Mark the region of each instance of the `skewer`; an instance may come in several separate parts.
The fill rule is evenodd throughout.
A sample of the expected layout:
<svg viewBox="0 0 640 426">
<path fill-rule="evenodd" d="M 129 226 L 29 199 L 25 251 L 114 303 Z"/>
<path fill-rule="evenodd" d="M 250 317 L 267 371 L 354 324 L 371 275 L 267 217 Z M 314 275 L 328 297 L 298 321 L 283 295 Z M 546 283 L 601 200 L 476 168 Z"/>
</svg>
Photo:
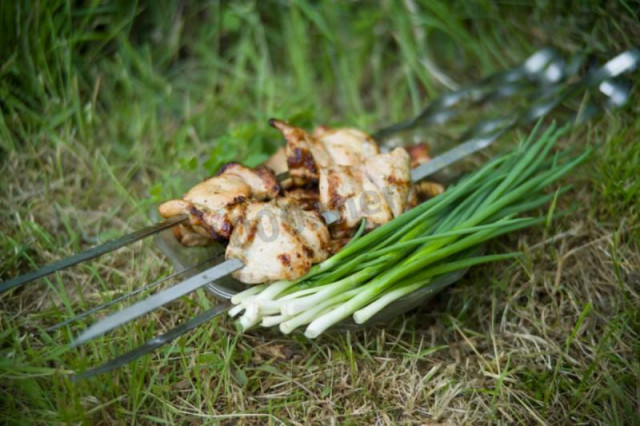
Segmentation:
<svg viewBox="0 0 640 426">
<path fill-rule="evenodd" d="M 541 82 L 540 86 L 558 83 L 571 75 L 576 73 L 582 61 L 582 56 L 575 56 L 567 67 L 557 51 L 551 48 L 544 48 L 537 51 L 519 65 L 507 70 L 501 71 L 482 79 L 478 82 L 445 94 L 431 102 L 416 116 L 408 120 L 383 128 L 372 135 L 374 139 L 379 140 L 400 132 L 422 126 L 445 122 L 458 115 L 461 111 L 452 109 L 452 107 L 464 101 L 471 101 L 478 105 L 488 100 L 502 99 L 512 96 L 526 88 L 524 81 L 537 80 Z"/>
<path fill-rule="evenodd" d="M 461 110 L 452 108 L 465 100 L 481 103 L 490 99 L 501 99 L 516 95 L 528 87 L 524 79 L 530 82 L 537 80 L 536 84 L 540 86 L 557 83 L 576 71 L 565 72 L 562 66 L 563 62 L 556 51 L 546 47 L 536 52 L 521 64 L 511 69 L 493 74 L 476 83 L 456 91 L 448 93 L 428 104 L 419 115 L 408 121 L 384 128 L 373 134 L 374 139 L 383 139 L 402 130 L 439 123 L 443 123 L 460 114 Z M 130 244 L 188 220 L 188 215 L 181 215 L 147 227 L 45 266 L 39 269 L 0 283 L 0 293 L 4 292 L 71 266 L 87 261 Z M 285 172 L 277 176 L 279 182 L 289 179 L 289 175 Z"/>
<path fill-rule="evenodd" d="M 415 182 L 465 157 L 486 147 L 507 131 L 518 125 L 535 121 L 544 116 L 569 98 L 585 90 L 636 68 L 640 62 L 640 50 L 633 50 L 622 53 L 609 61 L 605 65 L 572 84 L 558 91 L 558 95 L 532 105 L 518 112 L 496 120 L 485 128 L 489 133 L 481 134 L 422 165 L 412 171 L 412 181 Z M 94 324 L 77 337 L 70 345 L 74 347 L 91 340 L 113 329 L 210 283 L 243 267 L 242 262 L 237 259 L 231 259 L 190 278 L 170 288 L 141 301 Z M 629 92 L 612 93 L 611 89 L 606 95 L 611 98 L 617 95 L 619 101 L 609 104 L 615 106 L 625 103 L 620 98 L 628 99 Z"/>
<path fill-rule="evenodd" d="M 142 345 L 98 367 L 72 376 L 72 381 L 76 381 L 89 378 L 110 371 L 133 361 L 165 344 L 170 342 L 180 336 L 206 322 L 227 311 L 229 308 L 229 304 L 220 304 L 200 314 L 162 334 L 149 340 Z"/>
<path fill-rule="evenodd" d="M 0 283 L 0 294 L 11 289 L 43 277 L 52 273 L 66 268 L 92 259 L 120 248 L 131 244 L 139 240 L 155 234 L 163 230 L 174 226 L 187 220 L 188 215 L 181 215 L 170 218 L 164 221 L 144 228 L 103 244 L 60 260 L 45 266 L 39 269 L 17 277 L 13 279 Z"/>
<path fill-rule="evenodd" d="M 135 290 L 120 296 L 108 302 L 83 312 L 73 317 L 56 324 L 44 330 L 48 333 L 56 330 L 62 327 L 77 321 L 90 315 L 105 309 L 119 302 L 127 299 L 135 295 L 155 287 L 172 279 L 179 278 L 188 276 L 188 274 L 212 263 L 216 261 L 221 256 L 216 256 L 216 257 L 202 262 L 189 268 L 178 271 L 157 280 L 152 283 L 146 285 Z"/>
</svg>

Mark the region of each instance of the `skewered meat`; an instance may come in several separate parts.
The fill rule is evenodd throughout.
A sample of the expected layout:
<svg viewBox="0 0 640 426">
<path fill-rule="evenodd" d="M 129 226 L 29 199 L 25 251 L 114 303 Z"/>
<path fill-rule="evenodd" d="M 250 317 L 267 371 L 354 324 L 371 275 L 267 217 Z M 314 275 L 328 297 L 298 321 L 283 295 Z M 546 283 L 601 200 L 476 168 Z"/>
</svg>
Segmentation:
<svg viewBox="0 0 640 426">
<path fill-rule="evenodd" d="M 397 148 L 393 152 L 375 155 L 367 159 L 361 167 L 335 166 L 321 169 L 319 186 L 320 196 L 320 202 L 323 210 L 336 210 L 340 212 L 341 218 L 338 224 L 334 227 L 334 236 L 343 235 L 359 224 L 362 218 L 367 218 L 367 229 L 372 229 L 385 223 L 404 212 L 411 204 L 409 156 L 403 148 Z"/>
<path fill-rule="evenodd" d="M 312 136 L 301 129 L 279 120 L 270 120 L 271 124 L 282 132 L 287 142 L 285 150 L 289 170 L 296 186 L 319 184 L 321 210 L 338 210 L 342 216 L 338 226 L 332 226 L 334 236 L 344 235 L 359 224 L 362 218 L 366 218 L 368 230 L 379 226 L 398 216 L 417 201 L 415 193 L 411 190 L 410 173 L 410 156 L 407 150 L 399 148 L 390 153 L 381 154 L 375 141 L 367 134 L 358 130 L 349 128 L 333 129 L 322 126 L 315 129 Z M 412 149 L 415 161 L 422 160 L 427 154 L 426 145 L 421 145 Z M 274 157 L 273 164 L 278 161 Z"/>
<path fill-rule="evenodd" d="M 325 126 L 320 126 L 314 130 L 313 137 L 323 145 L 331 158 L 331 163 L 335 165 L 352 166 L 360 164 L 368 157 L 381 153 L 377 144 L 368 134 L 356 129 L 348 128 L 331 129 Z"/>
<path fill-rule="evenodd" d="M 366 159 L 380 152 L 376 143 L 369 135 L 356 129 L 345 128 L 341 129 L 331 129 L 325 126 L 318 126 L 311 135 L 323 143 L 331 158 L 332 164 L 336 165 L 355 165 L 360 164 Z M 422 143 L 404 147 L 411 159 L 410 168 L 414 168 L 431 160 L 428 144 Z M 276 175 L 288 171 L 287 148 L 282 146 L 263 164 L 273 170 Z M 288 188 L 291 184 L 281 183 L 281 187 Z M 285 122 L 278 122 L 278 126 L 286 126 Z"/>
<path fill-rule="evenodd" d="M 306 274 L 313 264 L 325 260 L 329 254 L 328 248 L 330 238 L 328 230 L 321 216 L 315 211 L 307 211 L 297 206 L 295 202 L 282 198 L 264 202 L 256 202 L 248 203 L 243 220 L 238 221 L 230 239 L 226 252 L 227 258 L 236 258 L 242 261 L 245 266 L 232 274 L 235 278 L 245 283 L 260 283 L 283 279 L 294 279 Z"/>
<path fill-rule="evenodd" d="M 285 150 L 287 158 L 287 163 L 289 171 L 295 186 L 303 186 L 317 182 L 319 177 L 318 172 L 318 167 L 328 167 L 331 163 L 331 158 L 323 145 L 302 129 L 290 125 L 282 120 L 271 119 L 269 124 L 281 131 L 287 142 Z"/>
<path fill-rule="evenodd" d="M 280 130 L 287 141 L 285 152 L 287 159 L 287 165 L 295 186 L 303 186 L 317 183 L 319 179 L 319 170 L 333 165 L 346 166 L 352 166 L 359 165 L 368 158 L 380 152 L 376 142 L 367 134 L 359 130 L 348 128 L 333 129 L 323 126 L 316 128 L 312 136 L 302 129 L 291 125 L 284 121 L 273 119 L 269 123 Z M 282 166 L 281 154 L 277 153 L 270 161 L 273 166 L 278 168 Z"/>
<path fill-rule="evenodd" d="M 247 199 L 266 200 L 274 197 L 280 192 L 275 176 L 271 170 L 265 167 L 260 167 L 253 170 L 236 163 L 230 163 L 224 167 L 217 176 L 208 179 L 193 187 L 183 198 L 166 202 L 159 206 L 159 213 L 166 218 L 182 214 L 189 215 L 191 228 L 183 226 L 174 231 L 179 240 L 186 245 L 200 245 L 205 241 L 192 235 L 196 233 L 218 241 L 228 239 L 237 220 L 243 216 Z"/>
<path fill-rule="evenodd" d="M 432 198 L 444 192 L 445 188 L 442 184 L 435 182 L 424 181 L 422 182 L 418 182 L 413 188 L 419 200 L 422 201 Z"/>
<path fill-rule="evenodd" d="M 305 210 L 311 210 L 320 211 L 320 206 L 319 193 L 317 188 L 293 188 L 284 192 L 285 198 L 296 202 L 302 208 Z"/>
<path fill-rule="evenodd" d="M 234 273 L 234 277 L 245 283 L 268 282 L 281 279 L 295 279 L 305 274 L 314 263 L 320 262 L 341 248 L 362 219 L 366 219 L 368 230 L 383 225 L 417 203 L 417 194 L 427 191 L 430 197 L 438 188 L 411 187 L 410 165 L 428 161 L 428 150 L 424 143 L 404 149 L 398 148 L 388 153 L 380 153 L 378 146 L 370 136 L 356 129 L 319 127 L 310 135 L 306 132 L 283 121 L 271 120 L 271 124 L 282 132 L 288 144 L 276 152 L 261 168 L 250 169 L 234 163 L 225 166 L 218 175 L 195 186 L 182 199 L 169 201 L 158 208 L 164 218 L 187 213 L 191 223 L 175 226 L 173 232 L 183 245 L 202 245 L 214 240 L 223 241 L 229 240 L 226 253 L 228 258 L 239 258 L 246 266 Z M 339 211 L 340 220 L 328 229 L 319 211 Z M 288 170 L 291 178 L 279 187 L 275 175 Z"/>
<path fill-rule="evenodd" d="M 410 146 L 405 147 L 410 156 L 411 160 L 411 168 L 415 168 L 422 164 L 427 162 L 431 159 L 429 155 L 429 147 L 423 142 Z"/>
<path fill-rule="evenodd" d="M 285 147 L 281 147 L 271 156 L 262 164 L 267 167 L 268 167 L 277 175 L 288 171 L 287 156 Z"/>
<path fill-rule="evenodd" d="M 327 211 L 331 210 L 340 212 L 340 221 L 333 229 L 344 231 L 357 227 L 363 217 L 367 219 L 367 228 L 371 229 L 388 221 L 393 217 L 386 203 L 382 194 L 373 183 L 368 180 L 360 168 L 355 168 L 344 166 L 333 166 L 321 170 L 319 187 L 321 208 Z"/>
<path fill-rule="evenodd" d="M 373 156 L 367 159 L 364 164 L 364 172 L 366 176 L 382 193 L 387 204 L 393 213 L 393 217 L 397 217 L 405 211 L 408 205 L 411 186 L 410 161 L 408 153 L 403 148 L 396 148 L 394 151 Z"/>
</svg>

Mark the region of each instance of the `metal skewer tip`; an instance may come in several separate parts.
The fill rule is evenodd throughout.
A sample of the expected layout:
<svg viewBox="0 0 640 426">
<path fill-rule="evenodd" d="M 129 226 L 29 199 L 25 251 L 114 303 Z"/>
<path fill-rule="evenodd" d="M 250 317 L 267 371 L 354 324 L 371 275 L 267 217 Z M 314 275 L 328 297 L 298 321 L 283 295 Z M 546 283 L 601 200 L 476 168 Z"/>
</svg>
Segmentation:
<svg viewBox="0 0 640 426">
<path fill-rule="evenodd" d="M 4 292 L 71 266 L 81 263 L 102 255 L 131 244 L 137 241 L 183 222 L 188 219 L 187 215 L 180 215 L 147 227 L 97 246 L 45 266 L 39 269 L 17 277 L 13 279 L 0 283 L 0 293 Z"/>
<path fill-rule="evenodd" d="M 111 371 L 129 363 L 186 333 L 204 323 L 209 321 L 225 312 L 229 309 L 230 305 L 226 304 L 220 304 L 192 318 L 184 323 L 177 326 L 165 333 L 155 337 L 147 341 L 142 345 L 97 367 L 71 376 L 71 380 L 74 382 L 81 380 L 86 379 Z"/>
<path fill-rule="evenodd" d="M 199 288 L 209 283 L 227 275 L 243 267 L 243 263 L 236 259 L 230 259 L 218 265 L 193 276 L 182 282 L 159 293 L 155 294 L 120 311 L 115 313 L 92 325 L 76 338 L 70 345 L 71 348 L 75 347 L 102 335 L 111 330 L 160 307 L 168 303 L 194 291 Z"/>
</svg>

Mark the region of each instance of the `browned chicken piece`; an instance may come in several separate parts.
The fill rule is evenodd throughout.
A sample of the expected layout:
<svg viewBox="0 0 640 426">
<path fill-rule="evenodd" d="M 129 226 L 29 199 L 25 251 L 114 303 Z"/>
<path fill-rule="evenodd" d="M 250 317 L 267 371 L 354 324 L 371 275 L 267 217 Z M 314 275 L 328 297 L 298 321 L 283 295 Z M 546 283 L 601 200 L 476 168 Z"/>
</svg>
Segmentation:
<svg viewBox="0 0 640 426">
<path fill-rule="evenodd" d="M 289 144 L 300 145 L 308 144 L 309 148 L 305 151 L 311 153 L 312 161 L 308 160 L 308 164 L 312 164 L 317 168 L 338 165 L 350 166 L 362 164 L 365 160 L 380 153 L 380 150 L 375 140 L 369 135 L 359 130 L 351 128 L 343 128 L 333 129 L 326 126 L 319 126 L 313 132 L 310 140 L 308 134 L 302 129 L 290 125 L 284 121 L 276 120 L 271 120 L 272 125 L 282 131 Z M 288 152 L 294 153 L 295 148 L 282 147 L 264 163 L 278 174 L 288 171 Z M 414 168 L 430 160 L 428 145 L 422 142 L 405 148 L 410 157 L 410 167 Z M 295 154 L 296 159 L 305 156 L 300 154 Z M 315 156 L 320 156 L 321 160 L 317 161 Z M 315 179 L 315 173 L 308 175 Z M 307 183 L 306 179 L 303 183 Z"/>
<path fill-rule="evenodd" d="M 410 172 L 410 156 L 406 150 L 399 148 L 390 153 L 381 154 L 375 141 L 367 134 L 355 129 L 346 128 L 332 129 L 324 126 L 316 128 L 312 137 L 303 130 L 280 120 L 271 120 L 270 123 L 281 131 L 287 141 L 285 152 L 290 173 L 293 178 L 295 186 L 318 184 L 321 211 L 338 210 L 341 214 L 341 221 L 332 227 L 333 235 L 346 235 L 366 217 L 368 229 L 372 229 L 389 221 L 416 203 L 418 197 L 411 191 Z M 419 158 L 424 152 L 426 145 L 415 150 Z M 298 193 L 291 191 L 287 195 L 302 200 Z M 282 164 L 274 155 L 272 164 Z"/>
<path fill-rule="evenodd" d="M 284 121 L 271 119 L 269 124 L 281 131 L 287 142 L 285 149 L 288 169 L 295 186 L 303 186 L 317 183 L 319 177 L 318 173 L 319 167 L 328 167 L 331 163 L 331 159 L 323 145 L 311 137 L 307 132 L 300 128 L 291 125 Z"/>
<path fill-rule="evenodd" d="M 419 167 L 418 166 L 431 160 L 429 153 L 429 147 L 423 142 L 414 145 L 405 147 L 411 159 L 411 168 Z"/>
<path fill-rule="evenodd" d="M 361 164 L 365 159 L 380 153 L 379 147 L 372 137 L 365 133 L 359 130 L 351 128 L 342 128 L 334 129 L 324 126 L 320 126 L 314 130 L 313 137 L 324 146 L 326 150 L 329 154 L 333 165 L 353 166 Z"/>
<path fill-rule="evenodd" d="M 414 189 L 417 196 L 420 201 L 423 201 L 436 196 L 444 192 L 445 189 L 443 185 L 439 183 L 426 181 L 422 181 L 414 185 Z"/>
<path fill-rule="evenodd" d="M 288 171 L 287 156 L 285 147 L 281 147 L 262 164 L 268 167 L 277 175 Z"/>
<path fill-rule="evenodd" d="M 351 229 L 357 227 L 363 218 L 367 218 L 367 229 L 372 229 L 390 220 L 393 216 L 385 201 L 383 194 L 368 180 L 360 167 L 334 166 L 321 169 L 319 186 L 321 211 L 338 211 L 341 215 L 338 223 L 331 227 L 335 236 L 347 235 Z"/>
<path fill-rule="evenodd" d="M 329 244 L 329 251 L 331 255 L 333 255 L 337 253 L 345 247 L 351 239 L 351 237 L 347 237 L 343 238 L 332 238 Z"/>
<path fill-rule="evenodd" d="M 387 204 L 393 213 L 393 217 L 396 217 L 403 213 L 407 208 L 411 186 L 410 161 L 409 154 L 403 148 L 397 148 L 391 152 L 385 153 L 370 157 L 364 162 L 364 172 L 369 180 L 381 191 Z"/>
<path fill-rule="evenodd" d="M 331 227 L 334 237 L 342 237 L 346 235 L 360 223 L 364 217 L 367 221 L 367 229 L 372 229 L 388 222 L 402 213 L 413 205 L 410 179 L 409 156 L 403 148 L 398 148 L 390 153 L 378 154 L 368 158 L 360 167 L 350 166 L 334 166 L 321 169 L 319 186 L 321 211 L 336 210 L 340 212 L 340 220 L 336 225 Z"/>
<path fill-rule="evenodd" d="M 251 190 L 251 196 L 256 199 L 261 200 L 273 198 L 279 193 L 280 189 L 277 179 L 272 170 L 264 166 L 260 166 L 253 169 L 244 166 L 238 163 L 228 163 L 222 167 L 218 173 L 218 176 L 223 175 L 235 175 L 241 177 Z"/>
<path fill-rule="evenodd" d="M 242 261 L 245 266 L 232 274 L 236 279 L 249 284 L 269 282 L 286 279 L 296 279 L 307 273 L 313 264 L 325 260 L 329 254 L 328 248 L 330 238 L 328 230 L 320 214 L 314 211 L 305 211 L 292 201 L 284 199 L 275 199 L 268 202 L 251 202 L 247 204 L 244 220 L 239 221 L 231 235 L 226 251 L 226 258 L 236 258 Z"/>
<path fill-rule="evenodd" d="M 236 163 L 231 163 L 222 168 L 218 175 L 206 180 L 195 186 L 181 199 L 167 201 L 159 206 L 159 211 L 162 216 L 167 218 L 182 214 L 189 214 L 190 224 L 190 230 L 183 226 L 175 232 L 181 242 L 186 245 L 200 245 L 203 241 L 190 235 L 194 233 L 219 241 L 227 240 L 230 236 L 235 223 L 244 213 L 247 199 L 265 200 L 277 196 L 279 189 L 275 176 L 271 170 L 265 167 L 250 169 Z"/>
<path fill-rule="evenodd" d="M 294 188 L 286 191 L 284 193 L 285 198 L 289 199 L 297 203 L 305 210 L 314 210 L 318 211 L 320 206 L 319 191 L 315 188 Z"/>
<path fill-rule="evenodd" d="M 316 128 L 311 136 L 302 129 L 291 125 L 283 121 L 272 119 L 269 123 L 280 130 L 287 141 L 285 152 L 287 159 L 287 165 L 295 186 L 303 186 L 317 183 L 319 179 L 319 169 L 335 165 L 344 166 L 352 166 L 359 165 L 369 157 L 379 154 L 379 149 L 375 141 L 367 134 L 356 129 L 346 128 L 333 129 L 323 126 Z M 268 162 L 272 165 L 279 168 L 282 166 L 281 153 L 276 153 Z"/>
<path fill-rule="evenodd" d="M 288 171 L 288 165 L 287 160 L 286 147 L 281 147 L 270 157 L 263 163 L 263 165 L 270 168 L 275 174 L 277 176 Z M 292 179 L 288 178 L 281 181 L 279 186 L 284 189 L 292 188 L 293 184 Z"/>
<path fill-rule="evenodd" d="M 182 224 L 178 224 L 172 228 L 174 236 L 179 243 L 186 247 L 206 246 L 212 244 L 214 241 L 208 234 L 205 228 Z M 193 228 L 200 228 L 197 231 Z"/>
<path fill-rule="evenodd" d="M 281 187 L 288 188 L 292 186 L 306 186 L 317 183 L 319 177 L 318 172 L 319 168 L 334 165 L 353 165 L 360 164 L 366 157 L 380 153 L 378 147 L 374 140 L 367 134 L 355 129 L 333 129 L 323 126 L 316 128 L 311 136 L 302 129 L 290 125 L 283 121 L 272 119 L 270 123 L 281 131 L 287 141 L 286 147 L 281 148 L 264 163 L 278 174 L 291 170 L 292 179 L 281 183 Z"/>
</svg>

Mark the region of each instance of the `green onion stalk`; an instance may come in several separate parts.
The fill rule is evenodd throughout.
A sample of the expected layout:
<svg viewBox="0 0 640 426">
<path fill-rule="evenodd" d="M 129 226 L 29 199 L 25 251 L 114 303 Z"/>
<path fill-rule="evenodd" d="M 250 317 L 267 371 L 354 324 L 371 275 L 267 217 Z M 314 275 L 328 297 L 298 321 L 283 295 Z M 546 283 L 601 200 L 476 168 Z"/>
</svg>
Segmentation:
<svg viewBox="0 0 640 426">
<path fill-rule="evenodd" d="M 512 151 L 498 156 L 439 195 L 404 213 L 390 222 L 366 234 L 364 222 L 349 243 L 339 252 L 325 261 L 313 266 L 307 274 L 299 279 L 255 286 L 234 296 L 231 301 L 235 306 L 229 311 L 232 316 L 242 315 L 238 321 L 240 328 L 245 330 L 260 324 L 266 327 L 278 326 L 284 334 L 306 325 L 305 336 L 315 338 L 350 315 L 356 323 L 364 323 L 390 304 L 421 289 L 437 286 L 439 277 L 480 264 L 515 258 L 519 253 L 479 255 L 479 247 L 489 240 L 501 235 L 544 223 L 549 220 L 549 215 L 538 217 L 518 217 L 524 213 L 539 208 L 570 189 L 567 185 L 549 195 L 544 190 L 584 161 L 590 152 L 574 156 L 568 150 L 551 155 L 555 143 L 569 128 L 557 129 L 553 124 L 540 134 L 538 124 L 529 136 Z"/>
</svg>

